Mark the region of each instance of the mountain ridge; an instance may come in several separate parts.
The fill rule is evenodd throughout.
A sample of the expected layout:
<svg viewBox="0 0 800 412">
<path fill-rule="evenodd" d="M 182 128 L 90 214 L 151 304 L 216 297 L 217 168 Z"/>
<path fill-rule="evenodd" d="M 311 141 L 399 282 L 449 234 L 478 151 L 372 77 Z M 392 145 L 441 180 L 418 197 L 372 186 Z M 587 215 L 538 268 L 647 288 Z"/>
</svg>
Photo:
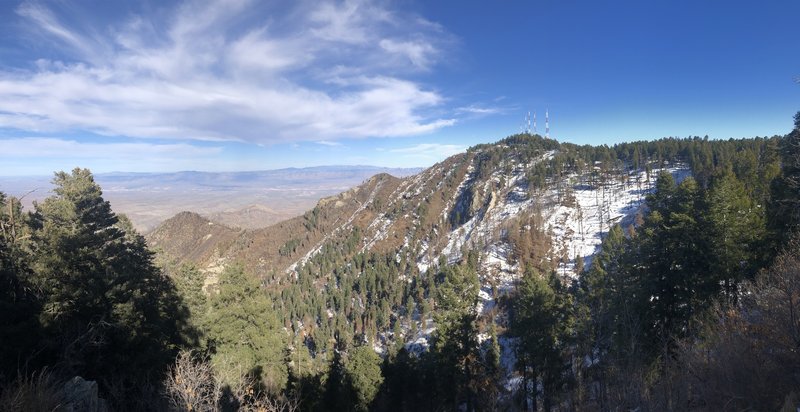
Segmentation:
<svg viewBox="0 0 800 412">
<path fill-rule="evenodd" d="M 493 144 L 479 145 L 436 164 L 414 175 L 402 178 L 379 173 L 349 190 L 319 200 L 314 208 L 302 215 L 262 229 L 240 231 L 234 243 L 224 236 L 218 239 L 210 232 L 196 228 L 183 234 L 192 237 L 191 243 L 186 239 L 171 240 L 170 230 L 158 227 L 147 238 L 155 248 L 163 248 L 176 263 L 196 263 L 201 269 L 218 267 L 218 262 L 241 262 L 256 276 L 280 283 L 297 276 L 297 271 L 332 242 L 341 241 L 356 229 L 362 237 L 356 253 L 388 253 L 415 263 L 418 272 L 424 272 L 442 256 L 452 263 L 462 258 L 464 248 L 480 248 L 488 283 L 507 290 L 522 268 L 507 264 L 515 247 L 507 236 L 514 225 L 531 228 L 532 214 L 539 214 L 535 229 L 547 232 L 553 246 L 536 257 L 538 266 L 548 261 L 565 275 L 573 273 L 577 257 L 590 257 L 610 225 L 625 218 L 630 221 L 644 199 L 643 194 L 652 188 L 651 171 L 612 168 L 601 172 L 594 163 L 581 173 L 554 175 L 537 187 L 531 176 L 534 170 L 548 174 L 555 156 L 576 151 L 581 147 L 538 137 L 515 136 Z M 167 245 L 172 244 L 204 244 L 215 251 L 198 260 Z M 578 233 L 566 223 L 578 219 L 584 208 L 599 216 Z M 660 167 L 684 176 L 686 166 L 674 165 L 669 168 L 667 162 Z M 624 183 L 612 185 L 614 178 Z M 489 295 L 491 287 L 485 286 L 485 292 Z"/>
</svg>

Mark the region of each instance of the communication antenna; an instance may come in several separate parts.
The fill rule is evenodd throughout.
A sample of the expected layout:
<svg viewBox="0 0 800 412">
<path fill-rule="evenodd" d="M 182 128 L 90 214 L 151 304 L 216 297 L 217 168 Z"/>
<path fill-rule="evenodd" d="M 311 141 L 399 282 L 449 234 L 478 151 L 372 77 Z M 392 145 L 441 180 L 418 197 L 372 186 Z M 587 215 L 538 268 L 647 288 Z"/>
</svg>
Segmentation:
<svg viewBox="0 0 800 412">
<path fill-rule="evenodd" d="M 549 138 L 549 110 L 546 109 L 546 116 L 545 120 L 546 130 L 546 138 Z"/>
<path fill-rule="evenodd" d="M 534 110 L 533 115 L 533 133 L 535 134 L 537 133 L 536 118 L 536 113 Z"/>
<path fill-rule="evenodd" d="M 526 121 L 526 128 L 525 132 L 526 134 L 530 134 L 531 132 L 531 112 L 529 111 L 527 112 Z"/>
</svg>

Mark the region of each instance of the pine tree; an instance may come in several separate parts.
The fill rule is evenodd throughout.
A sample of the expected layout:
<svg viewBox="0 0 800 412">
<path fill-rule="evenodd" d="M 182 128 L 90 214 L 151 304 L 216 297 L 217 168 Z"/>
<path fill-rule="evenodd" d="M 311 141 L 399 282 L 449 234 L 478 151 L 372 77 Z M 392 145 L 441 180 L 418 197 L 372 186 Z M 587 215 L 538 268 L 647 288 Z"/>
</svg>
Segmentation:
<svg viewBox="0 0 800 412">
<path fill-rule="evenodd" d="M 589 375 L 599 383 L 598 400 L 602 409 L 605 403 L 606 378 L 613 358 L 612 351 L 619 346 L 628 348 L 631 335 L 626 327 L 630 326 L 629 317 L 632 311 L 631 292 L 629 284 L 629 269 L 624 262 L 625 255 L 628 251 L 626 240 L 619 225 L 614 225 L 603 240 L 600 250 L 594 257 L 590 268 L 579 276 L 579 299 L 584 312 L 583 324 L 580 328 L 583 332 L 583 350 L 591 357 Z"/>
<path fill-rule="evenodd" d="M 189 320 L 193 327 L 199 332 L 205 328 L 204 322 L 206 315 L 208 299 L 204 290 L 204 283 L 207 276 L 194 266 L 189 264 L 182 264 L 171 277 L 175 283 L 177 292 L 187 307 L 189 312 Z"/>
<path fill-rule="evenodd" d="M 581 255 L 577 255 L 575 258 L 575 272 L 577 276 L 579 276 L 584 272 L 585 268 L 585 264 L 584 259 Z"/>
<path fill-rule="evenodd" d="M 800 111 L 794 117 L 794 129 L 787 135 L 781 139 L 779 148 L 781 161 L 781 173 L 774 181 L 771 188 L 771 197 L 770 208 L 771 226 L 777 245 L 786 242 L 794 231 L 800 226 Z"/>
<path fill-rule="evenodd" d="M 283 350 L 287 347 L 288 337 L 272 310 L 272 305 L 267 296 L 261 289 L 258 281 L 245 273 L 241 265 L 229 265 L 220 275 L 217 293 L 212 294 L 206 322 L 208 326 L 207 335 L 212 352 L 212 361 L 227 383 L 234 384 L 241 375 L 248 374 L 258 378 L 266 385 L 267 389 L 275 393 L 285 388 L 288 377 L 288 370 L 284 361 Z"/>
<path fill-rule="evenodd" d="M 435 318 L 437 326 L 432 350 L 438 363 L 437 377 L 441 403 L 444 408 L 456 408 L 463 403 L 469 412 L 475 408 L 476 393 L 472 384 L 477 375 L 476 369 L 479 365 L 479 360 L 477 337 L 477 314 L 475 310 L 479 289 L 477 275 L 474 268 L 474 257 L 469 254 L 467 260 L 457 265 L 440 265 L 439 269 Z"/>
<path fill-rule="evenodd" d="M 517 366 L 523 374 L 522 386 L 523 408 L 528 409 L 528 399 L 533 400 L 532 410 L 537 410 L 537 382 L 541 380 L 543 389 L 541 396 L 544 410 L 549 411 L 563 387 L 566 367 L 565 352 L 569 336 L 572 332 L 573 323 L 571 298 L 555 274 L 545 277 L 529 267 L 517 286 L 516 295 L 512 304 L 511 333 L 520 339 L 517 349 Z M 533 393 L 527 393 L 530 387 Z"/>
<path fill-rule="evenodd" d="M 27 257 L 14 241 L 13 237 L 16 230 L 11 230 L 12 225 L 21 223 L 21 219 L 13 223 L 11 214 L 6 214 L 6 204 L 13 208 L 15 199 L 6 199 L 4 194 L 0 191 L 0 222 L 5 230 L 0 233 L 0 311 L 3 315 L 3 320 L 0 324 L 0 342 L 3 342 L 0 360 L 0 382 L 11 381 L 18 371 L 20 365 L 28 363 L 35 351 L 40 331 L 37 317 L 40 310 L 40 306 L 30 283 L 31 272 L 28 266 Z"/>
<path fill-rule="evenodd" d="M 754 203 L 747 194 L 743 185 L 732 172 L 728 171 L 712 180 L 707 196 L 704 218 L 706 222 L 710 253 L 706 256 L 710 261 L 712 276 L 708 276 L 709 285 L 707 285 L 709 295 L 715 294 L 720 284 L 729 300 L 736 301 L 738 290 L 737 286 L 740 281 L 754 276 L 756 269 L 763 258 L 761 248 L 765 234 L 764 218 L 761 209 L 755 207 Z"/>
<path fill-rule="evenodd" d="M 481 357 L 480 361 L 481 365 L 478 369 L 479 375 L 475 382 L 477 385 L 474 389 L 479 395 L 477 403 L 477 410 L 494 410 L 498 409 L 499 399 L 502 392 L 503 370 L 501 364 L 502 351 L 494 322 L 490 322 L 488 334 L 488 338 L 482 345 Z"/>
<path fill-rule="evenodd" d="M 152 254 L 147 248 L 143 238 L 116 216 L 88 170 L 76 168 L 71 174 L 60 172 L 55 174 L 53 195 L 36 206 L 30 224 L 33 231 L 31 241 L 33 278 L 43 294 L 40 320 L 45 332 L 50 353 L 59 354 L 66 365 L 87 378 L 153 374 L 158 373 L 173 359 L 176 347 L 187 339 L 186 310 L 177 296 L 172 282 L 153 265 Z"/>
<path fill-rule="evenodd" d="M 375 398 L 383 381 L 383 377 L 381 371 L 381 359 L 369 345 L 364 345 L 353 348 L 349 353 L 344 366 L 346 381 L 349 388 L 347 392 L 352 393 L 351 408 L 348 409 L 359 412 L 370 410 L 370 406 Z"/>
<path fill-rule="evenodd" d="M 641 288 L 637 295 L 641 297 L 639 310 L 645 315 L 642 329 L 648 341 L 647 346 L 652 352 L 671 348 L 673 336 L 685 336 L 690 318 L 705 301 L 702 297 L 708 295 L 707 287 L 709 274 L 707 254 L 707 243 L 698 220 L 698 208 L 700 201 L 700 191 L 694 179 L 688 177 L 678 187 L 668 184 L 673 180 L 662 173 L 657 184 L 658 191 L 647 201 L 652 210 L 646 221 L 643 232 L 639 265 L 637 269 Z"/>
</svg>

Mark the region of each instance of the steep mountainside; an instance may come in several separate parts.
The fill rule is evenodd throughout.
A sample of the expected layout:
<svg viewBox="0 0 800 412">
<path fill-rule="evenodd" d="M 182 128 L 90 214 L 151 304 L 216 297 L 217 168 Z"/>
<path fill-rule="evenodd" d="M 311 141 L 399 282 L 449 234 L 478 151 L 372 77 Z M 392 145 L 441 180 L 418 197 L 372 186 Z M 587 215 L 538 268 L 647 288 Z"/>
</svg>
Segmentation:
<svg viewBox="0 0 800 412">
<path fill-rule="evenodd" d="M 178 263 L 192 263 L 209 272 L 216 273 L 228 262 L 240 262 L 253 272 L 262 277 L 280 268 L 285 268 L 297 261 L 299 257 L 330 237 L 330 233 L 346 224 L 361 223 L 373 213 L 375 199 L 387 196 L 385 192 L 396 187 L 401 180 L 387 174 L 379 174 L 369 179 L 359 186 L 335 196 L 322 199 L 314 209 L 301 216 L 287 220 L 264 229 L 250 230 L 235 230 L 213 222 L 194 213 L 183 212 L 164 222 L 147 236 L 148 242 L 153 248 L 162 252 L 170 259 Z"/>
<path fill-rule="evenodd" d="M 521 142 L 506 141 L 493 145 L 485 145 L 452 157 L 416 175 L 400 179 L 384 174 L 376 175 L 351 190 L 320 200 L 316 207 L 302 216 L 260 230 L 234 230 L 189 213 L 181 213 L 163 223 L 147 237 L 150 244 L 180 262 L 192 262 L 206 269 L 217 267 L 220 260 L 242 262 L 258 276 L 292 273 L 336 239 L 342 240 L 358 228 L 362 237 L 358 252 L 394 253 L 416 263 L 420 273 L 444 255 L 450 263 L 459 260 L 465 248 L 481 250 L 486 276 L 509 281 L 517 269 L 507 263 L 514 239 L 508 229 L 535 214 L 541 216 L 540 228 L 551 234 L 552 246 L 547 257 L 566 274 L 572 272 L 576 257 L 590 257 L 611 225 L 622 222 L 629 224 L 651 188 L 659 167 L 635 169 L 621 163 L 605 170 L 599 165 L 584 165 L 581 169 L 557 171 L 552 165 L 558 155 L 568 154 L 576 148 L 541 139 Z M 679 179 L 688 173 L 687 167 L 663 162 Z M 531 183 L 532 175 L 544 173 L 545 182 Z"/>
<path fill-rule="evenodd" d="M 148 236 L 151 245 L 179 263 L 192 262 L 211 275 L 219 272 L 226 263 L 239 262 L 277 291 L 308 283 L 312 289 L 328 290 L 340 287 L 342 272 L 360 276 L 350 263 L 356 255 L 395 263 L 399 278 L 411 282 L 443 259 L 452 264 L 461 260 L 467 251 L 476 251 L 481 285 L 479 309 L 489 315 L 499 297 L 509 290 L 526 265 L 556 270 L 565 277 L 574 275 L 577 258 L 590 259 L 606 231 L 616 223 L 632 224 L 661 167 L 671 171 L 679 180 L 688 173 L 687 167 L 675 162 L 678 156 L 631 149 L 628 161 L 604 147 L 594 148 L 563 144 L 536 136 L 512 136 L 492 145 L 480 145 L 433 166 L 418 174 L 400 179 L 381 173 L 350 190 L 321 200 L 314 209 L 300 216 L 263 229 L 235 231 L 183 213 L 169 220 Z M 425 320 L 416 314 L 418 336 L 406 336 L 406 341 L 425 340 Z M 361 310 L 368 311 L 371 303 L 354 301 Z M 337 306 L 326 303 L 329 318 Z"/>
</svg>

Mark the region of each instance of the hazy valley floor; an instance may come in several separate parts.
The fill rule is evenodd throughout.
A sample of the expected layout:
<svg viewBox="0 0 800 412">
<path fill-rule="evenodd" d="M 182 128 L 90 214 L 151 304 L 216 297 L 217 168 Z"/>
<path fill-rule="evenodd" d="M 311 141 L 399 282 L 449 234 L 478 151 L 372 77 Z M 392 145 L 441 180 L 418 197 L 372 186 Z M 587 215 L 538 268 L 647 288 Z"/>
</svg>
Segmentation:
<svg viewBox="0 0 800 412">
<path fill-rule="evenodd" d="M 419 169 L 386 168 L 366 166 L 323 166 L 295 169 L 285 169 L 248 172 L 215 173 L 197 172 L 155 173 L 115 173 L 97 174 L 95 178 L 103 189 L 104 197 L 110 201 L 114 210 L 127 215 L 140 232 L 150 231 L 165 220 L 182 211 L 196 212 L 214 221 L 231 227 L 252 229 L 265 227 L 301 214 L 312 208 L 321 198 L 339 193 L 359 184 L 373 175 L 383 172 L 399 177 L 417 173 Z M 28 209 L 34 201 L 40 202 L 52 193 L 51 176 L 0 176 L 0 190 L 15 197 L 25 196 L 23 203 Z"/>
</svg>

